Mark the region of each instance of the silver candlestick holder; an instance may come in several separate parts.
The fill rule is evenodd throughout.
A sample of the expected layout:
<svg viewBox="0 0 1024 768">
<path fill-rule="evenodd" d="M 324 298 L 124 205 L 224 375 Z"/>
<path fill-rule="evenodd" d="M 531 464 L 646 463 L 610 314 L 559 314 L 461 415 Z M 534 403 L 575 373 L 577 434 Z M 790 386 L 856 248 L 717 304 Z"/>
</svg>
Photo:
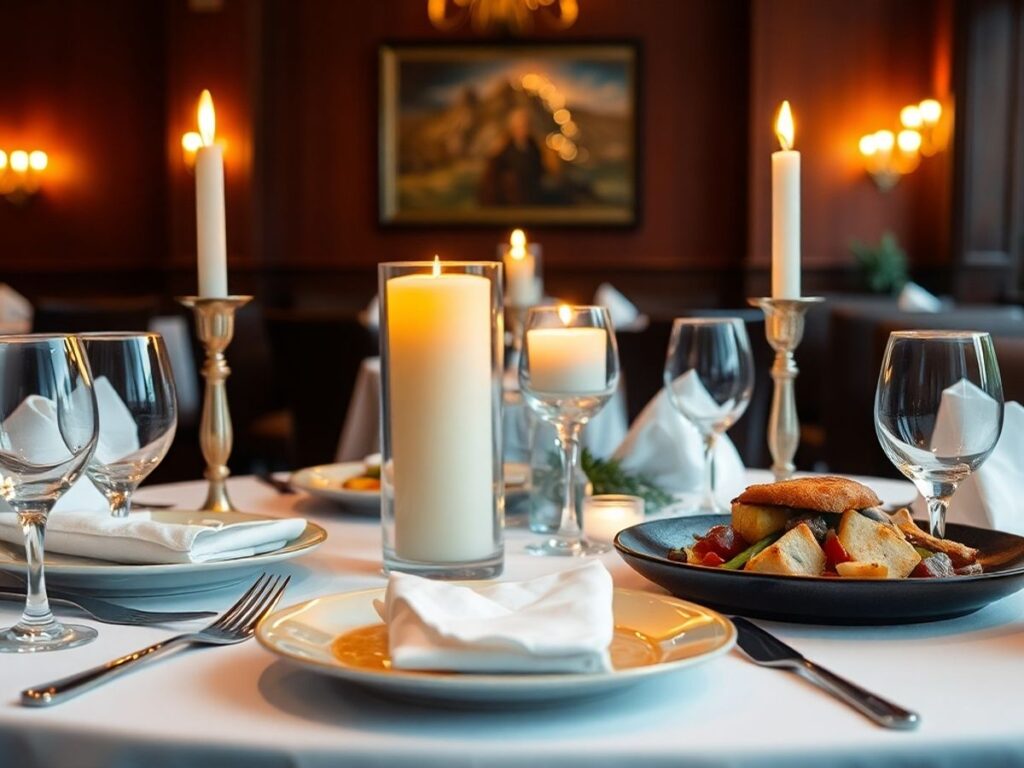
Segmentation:
<svg viewBox="0 0 1024 768">
<path fill-rule="evenodd" d="M 206 463 L 205 477 L 209 482 L 207 498 L 200 510 L 215 512 L 236 511 L 226 490 L 226 480 L 230 474 L 227 464 L 233 445 L 233 433 L 226 391 L 226 380 L 230 373 L 224 353 L 233 338 L 235 312 L 251 300 L 253 296 L 237 295 L 217 298 L 206 298 L 194 296 L 178 297 L 179 303 L 194 310 L 196 324 L 196 333 L 205 350 L 206 358 L 202 371 L 205 382 L 204 400 L 200 424 L 200 447 Z"/>
<path fill-rule="evenodd" d="M 772 401 L 768 425 L 767 442 L 773 460 L 772 471 L 777 481 L 790 477 L 796 469 L 793 460 L 799 444 L 800 428 L 797 412 L 794 383 L 799 371 L 794 359 L 794 352 L 802 340 L 805 314 L 812 304 L 822 302 L 824 297 L 803 297 L 795 299 L 781 299 L 762 297 L 748 299 L 749 304 L 759 308 L 764 312 L 767 341 L 775 352 L 775 358 L 770 373 L 774 384 Z"/>
</svg>

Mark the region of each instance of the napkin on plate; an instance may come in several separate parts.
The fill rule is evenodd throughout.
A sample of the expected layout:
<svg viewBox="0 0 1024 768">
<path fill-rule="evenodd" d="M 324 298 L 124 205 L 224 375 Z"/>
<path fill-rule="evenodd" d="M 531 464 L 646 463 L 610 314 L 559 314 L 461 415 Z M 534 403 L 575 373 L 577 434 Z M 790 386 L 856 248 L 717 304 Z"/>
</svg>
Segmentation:
<svg viewBox="0 0 1024 768">
<path fill-rule="evenodd" d="M 595 560 L 575 569 L 520 582 L 507 582 L 479 587 L 461 586 L 400 573 L 391 573 L 384 601 L 374 603 L 378 613 L 388 626 L 390 656 L 395 669 L 452 671 L 482 673 L 596 673 L 612 671 L 609 649 L 613 636 L 612 579 L 604 565 Z"/>
<path fill-rule="evenodd" d="M 698 492 L 702 490 L 704 473 L 703 440 L 697 428 L 675 409 L 664 387 L 645 407 L 631 426 L 627 435 L 614 454 L 626 471 L 643 474 L 669 492 L 680 493 Z M 714 455 L 714 464 L 716 495 L 719 501 L 726 504 L 745 488 L 744 467 L 740 456 L 727 436 L 721 435 L 718 440 Z"/>
<path fill-rule="evenodd" d="M 942 300 L 937 297 L 918 284 L 911 282 L 907 282 L 898 296 L 897 304 L 900 311 L 915 312 L 936 313 L 942 310 L 943 305 Z"/>
<path fill-rule="evenodd" d="M 953 496 L 947 515 L 949 521 L 1024 535 L 1024 502 L 1021 497 L 1024 486 L 1024 465 L 1020 462 L 1024 453 L 1024 405 L 1009 401 L 1005 404 L 1002 430 L 995 448 L 982 465 L 963 482 Z M 931 444 L 941 455 L 954 455 L 971 452 L 972 447 L 991 440 L 991 431 L 998 428 L 998 420 L 993 410 L 998 406 L 984 391 L 969 382 L 961 381 L 944 391 Z M 927 519 L 927 506 L 920 495 L 911 506 L 917 516 Z"/>
<path fill-rule="evenodd" d="M 647 324 L 647 318 L 640 313 L 638 309 L 628 298 L 609 283 L 605 282 L 599 285 L 593 299 L 595 305 L 607 308 L 613 325 L 617 331 L 627 330 L 642 330 Z"/>
<path fill-rule="evenodd" d="M 306 520 L 265 518 L 227 524 L 215 514 L 198 513 L 186 523 L 161 521 L 161 514 L 144 511 L 122 518 L 111 518 L 106 500 L 84 475 L 59 500 L 47 522 L 46 545 L 48 551 L 125 563 L 193 563 L 232 559 L 277 550 L 302 533 Z M 30 396 L 15 409 L 5 422 L 6 431 L 18 434 L 20 453 L 35 462 L 67 460 L 69 453 L 60 430 L 55 402 L 40 396 Z M 130 412 L 107 380 L 102 377 L 94 382 L 103 436 L 97 447 L 97 455 L 109 461 L 138 450 L 137 429 Z M 23 534 L 7 503 L 0 504 L 0 526 L 0 540 L 19 545 L 23 543 Z"/>
</svg>

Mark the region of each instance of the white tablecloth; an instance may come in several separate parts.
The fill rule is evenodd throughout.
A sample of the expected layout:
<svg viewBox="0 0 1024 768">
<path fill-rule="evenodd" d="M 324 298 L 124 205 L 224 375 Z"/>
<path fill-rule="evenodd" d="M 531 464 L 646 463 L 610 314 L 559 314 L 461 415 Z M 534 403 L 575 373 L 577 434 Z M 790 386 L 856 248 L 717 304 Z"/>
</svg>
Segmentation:
<svg viewBox="0 0 1024 768">
<path fill-rule="evenodd" d="M 595 701 L 529 709 L 446 710 L 388 701 L 287 665 L 251 642 L 232 647 L 198 649 L 167 659 L 51 710 L 22 709 L 15 702 L 20 689 L 95 664 L 167 636 L 171 629 L 99 626 L 100 640 L 79 649 L 35 656 L 0 656 L 0 766 L 96 766 L 376 766 L 549 765 L 594 767 L 632 764 L 675 766 L 819 766 L 1024 765 L 1024 698 L 1018 688 L 1024 669 L 1024 595 L 1015 595 L 968 617 L 939 623 L 887 628 L 853 628 L 765 624 L 814 660 L 923 714 L 917 732 L 886 732 L 789 673 L 756 667 L 736 652 L 714 662 Z M 282 496 L 246 477 L 229 481 L 234 501 L 248 510 L 285 514 L 298 511 L 329 529 L 330 539 L 316 552 L 281 569 L 294 575 L 285 603 L 294 603 L 322 594 L 381 585 L 379 524 L 300 496 Z M 567 562 L 524 555 L 527 532 L 511 531 L 505 578 L 520 578 L 566 566 Z M 236 589 L 184 599 L 139 602 L 146 607 L 223 609 L 237 597 Z M 148 488 L 142 498 L 192 505 L 202 501 L 202 483 Z M 605 557 L 619 586 L 655 589 L 611 554 Z M 913 495 L 908 484 L 880 481 L 874 485 L 886 501 L 906 501 Z M 0 622 L 11 623 L 19 610 L 0 603 Z M 752 481 L 764 481 L 765 473 L 751 472 Z"/>
<path fill-rule="evenodd" d="M 380 358 L 372 357 L 363 361 L 358 372 L 336 453 L 336 460 L 341 462 L 362 460 L 368 454 L 379 452 L 380 432 L 380 397 L 381 383 Z M 611 455 L 625 437 L 628 429 L 628 421 L 624 392 L 621 385 L 602 411 L 583 429 L 582 442 L 594 455 L 605 458 Z M 529 416 L 518 392 L 507 387 L 505 392 L 506 402 L 505 436 L 506 458 L 512 461 L 529 461 Z"/>
</svg>

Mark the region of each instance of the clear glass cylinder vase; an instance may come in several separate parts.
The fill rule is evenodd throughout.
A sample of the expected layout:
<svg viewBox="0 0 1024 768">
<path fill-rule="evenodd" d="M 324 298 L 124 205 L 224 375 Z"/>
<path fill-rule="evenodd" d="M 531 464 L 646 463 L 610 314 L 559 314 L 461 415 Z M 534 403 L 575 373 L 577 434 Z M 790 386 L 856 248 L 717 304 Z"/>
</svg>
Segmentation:
<svg viewBox="0 0 1024 768">
<path fill-rule="evenodd" d="M 382 496 L 383 558 L 385 569 L 437 578 L 464 579 L 490 578 L 501 574 L 504 559 L 503 536 L 504 501 L 501 414 L 503 342 L 502 264 L 494 262 L 434 262 L 388 262 L 379 265 L 380 325 L 382 401 Z"/>
</svg>

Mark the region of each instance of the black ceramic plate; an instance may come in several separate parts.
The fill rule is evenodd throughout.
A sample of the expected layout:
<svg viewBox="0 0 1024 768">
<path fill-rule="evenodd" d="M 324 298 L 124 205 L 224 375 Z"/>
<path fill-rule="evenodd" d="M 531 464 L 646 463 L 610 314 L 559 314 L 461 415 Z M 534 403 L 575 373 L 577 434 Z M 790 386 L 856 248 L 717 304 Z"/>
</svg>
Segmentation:
<svg viewBox="0 0 1024 768">
<path fill-rule="evenodd" d="M 937 579 L 871 580 L 769 575 L 685 564 L 667 559 L 668 550 L 692 543 L 695 534 L 703 535 L 714 525 L 729 523 L 729 515 L 707 515 L 649 521 L 621 531 L 614 541 L 617 551 L 634 570 L 678 596 L 729 613 L 775 620 L 825 624 L 892 624 L 931 621 L 964 615 L 1024 588 L 1024 538 L 1007 533 L 955 524 L 947 525 L 946 537 L 979 549 L 987 572 L 979 575 Z"/>
</svg>

